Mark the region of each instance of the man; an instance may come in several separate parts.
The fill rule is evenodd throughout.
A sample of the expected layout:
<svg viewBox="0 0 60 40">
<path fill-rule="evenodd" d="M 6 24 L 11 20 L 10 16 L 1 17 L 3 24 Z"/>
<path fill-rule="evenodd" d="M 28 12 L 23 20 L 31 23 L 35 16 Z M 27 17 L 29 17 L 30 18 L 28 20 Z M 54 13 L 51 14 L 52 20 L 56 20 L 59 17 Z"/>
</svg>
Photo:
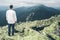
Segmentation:
<svg viewBox="0 0 60 40">
<path fill-rule="evenodd" d="M 8 23 L 8 34 L 10 37 L 11 31 L 12 28 L 12 35 L 14 35 L 14 26 L 17 21 L 16 13 L 13 9 L 13 5 L 10 5 L 10 9 L 8 11 L 7 9 L 6 15 L 6 19 Z"/>
</svg>

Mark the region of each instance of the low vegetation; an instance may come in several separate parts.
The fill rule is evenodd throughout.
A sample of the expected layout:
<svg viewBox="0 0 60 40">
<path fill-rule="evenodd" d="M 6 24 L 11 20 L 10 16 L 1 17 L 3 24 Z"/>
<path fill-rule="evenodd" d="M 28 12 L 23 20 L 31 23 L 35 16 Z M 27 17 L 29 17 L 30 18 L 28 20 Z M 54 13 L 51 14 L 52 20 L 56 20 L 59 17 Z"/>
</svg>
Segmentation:
<svg viewBox="0 0 60 40">
<path fill-rule="evenodd" d="M 2 27 L 0 27 L 0 40 L 60 40 L 60 28 L 59 30 L 60 26 L 60 15 L 56 16 L 54 16 L 48 19 L 41 20 L 29 21 L 16 23 L 15 28 L 15 35 L 13 36 L 8 36 L 7 33 L 8 30 L 7 25 Z"/>
</svg>

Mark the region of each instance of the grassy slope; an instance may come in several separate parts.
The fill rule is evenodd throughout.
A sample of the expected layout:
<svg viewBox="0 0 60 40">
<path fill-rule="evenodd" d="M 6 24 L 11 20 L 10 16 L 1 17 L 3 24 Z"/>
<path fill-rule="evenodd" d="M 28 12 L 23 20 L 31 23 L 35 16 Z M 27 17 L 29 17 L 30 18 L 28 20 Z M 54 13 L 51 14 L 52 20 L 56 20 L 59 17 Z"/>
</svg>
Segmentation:
<svg viewBox="0 0 60 40">
<path fill-rule="evenodd" d="M 3 27 L 0 28 L 0 40 L 52 40 L 51 37 L 55 40 L 60 40 L 60 36 L 59 36 L 56 34 L 54 32 L 56 28 L 57 26 L 58 28 L 58 22 L 60 22 L 60 18 L 59 20 L 60 16 L 56 16 L 58 17 L 52 17 L 48 19 L 42 20 L 29 21 L 25 22 L 21 22 L 18 24 L 16 24 L 15 29 L 19 32 L 15 33 L 15 35 L 14 36 L 10 36 L 10 38 L 7 34 L 7 29 L 8 31 L 7 26 Z M 43 30 L 39 31 L 39 32 L 31 28 L 34 27 L 38 27 L 36 28 L 41 27 L 44 26 L 45 28 Z M 23 30 L 24 28 L 24 32 L 22 32 Z M 47 26 L 48 25 L 50 26 Z"/>
</svg>

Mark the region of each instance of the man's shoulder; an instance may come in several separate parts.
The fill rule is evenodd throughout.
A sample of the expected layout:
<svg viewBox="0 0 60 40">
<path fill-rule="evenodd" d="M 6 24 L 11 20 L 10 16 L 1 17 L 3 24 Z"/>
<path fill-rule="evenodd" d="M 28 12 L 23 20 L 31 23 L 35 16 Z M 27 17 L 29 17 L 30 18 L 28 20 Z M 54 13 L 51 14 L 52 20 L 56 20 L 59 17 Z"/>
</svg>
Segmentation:
<svg viewBox="0 0 60 40">
<path fill-rule="evenodd" d="M 11 11 L 14 12 L 16 11 L 14 10 L 10 10 L 10 9 L 5 12 L 10 12 L 8 11 L 12 12 Z"/>
<path fill-rule="evenodd" d="M 15 13 L 17 12 L 15 10 L 11 10 Z"/>
<path fill-rule="evenodd" d="M 14 12 L 16 11 L 14 10 L 13 10 Z"/>
<path fill-rule="evenodd" d="M 10 11 L 8 10 L 5 12 L 8 13 Z"/>
<path fill-rule="evenodd" d="M 8 9 L 7 11 L 9 11 Z"/>
<path fill-rule="evenodd" d="M 11 11 L 9 10 L 5 11 L 7 12 Z"/>
</svg>

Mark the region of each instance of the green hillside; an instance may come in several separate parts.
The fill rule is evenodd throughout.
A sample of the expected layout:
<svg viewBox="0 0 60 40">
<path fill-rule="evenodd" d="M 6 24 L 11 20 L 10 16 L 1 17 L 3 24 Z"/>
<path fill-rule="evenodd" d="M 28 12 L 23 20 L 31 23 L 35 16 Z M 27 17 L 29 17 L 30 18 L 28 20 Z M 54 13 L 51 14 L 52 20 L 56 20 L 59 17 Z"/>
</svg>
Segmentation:
<svg viewBox="0 0 60 40">
<path fill-rule="evenodd" d="M 60 40 L 60 15 L 56 16 L 53 17 L 53 15 L 51 18 L 42 20 L 28 21 L 24 22 L 16 23 L 15 30 L 15 35 L 13 36 L 8 36 L 7 33 L 7 29 L 8 31 L 7 25 L 0 28 L 0 40 Z"/>
</svg>

